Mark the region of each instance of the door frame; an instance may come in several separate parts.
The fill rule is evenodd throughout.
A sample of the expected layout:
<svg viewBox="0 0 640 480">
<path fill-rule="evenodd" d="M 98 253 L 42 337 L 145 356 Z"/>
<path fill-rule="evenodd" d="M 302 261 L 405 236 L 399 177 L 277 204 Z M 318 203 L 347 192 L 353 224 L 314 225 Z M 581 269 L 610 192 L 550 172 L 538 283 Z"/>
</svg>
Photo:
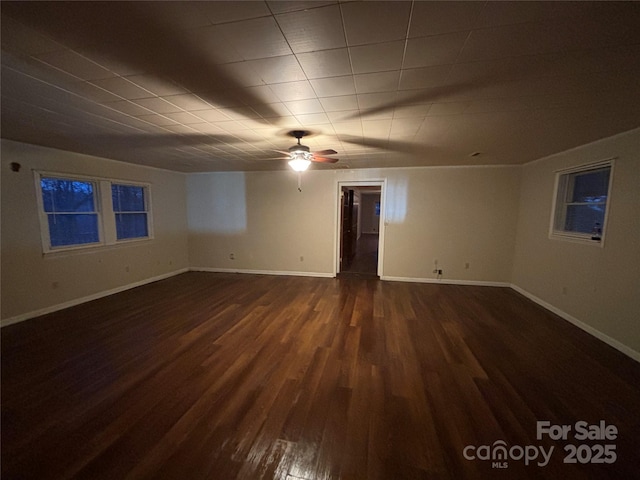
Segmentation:
<svg viewBox="0 0 640 480">
<path fill-rule="evenodd" d="M 343 187 L 380 187 L 380 203 L 379 237 L 378 248 L 378 255 L 377 274 L 381 279 L 383 275 L 385 235 L 386 220 L 385 215 L 386 207 L 386 178 L 382 179 L 356 181 L 340 180 L 336 181 L 336 188 L 334 196 L 334 230 L 335 234 L 334 239 L 334 259 L 333 276 L 335 277 L 340 271 L 340 250 L 342 221 L 341 196 Z"/>
</svg>

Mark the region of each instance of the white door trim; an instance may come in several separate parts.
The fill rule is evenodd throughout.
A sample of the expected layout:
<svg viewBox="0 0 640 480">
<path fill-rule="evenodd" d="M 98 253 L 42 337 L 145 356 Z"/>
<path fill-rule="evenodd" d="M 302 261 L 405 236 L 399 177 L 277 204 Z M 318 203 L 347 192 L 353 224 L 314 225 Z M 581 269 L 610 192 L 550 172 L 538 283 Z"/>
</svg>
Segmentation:
<svg viewBox="0 0 640 480">
<path fill-rule="evenodd" d="M 337 181 L 334 199 L 334 233 L 334 261 L 333 276 L 335 277 L 339 271 L 340 267 L 340 249 L 341 219 L 342 213 L 340 207 L 340 198 L 343 187 L 380 187 L 381 191 L 380 199 L 381 203 L 380 208 L 379 241 L 377 275 L 382 278 L 383 274 L 384 258 L 385 233 L 386 221 L 385 217 L 386 205 L 386 186 L 387 182 L 386 179 L 382 179 L 355 181 Z"/>
</svg>

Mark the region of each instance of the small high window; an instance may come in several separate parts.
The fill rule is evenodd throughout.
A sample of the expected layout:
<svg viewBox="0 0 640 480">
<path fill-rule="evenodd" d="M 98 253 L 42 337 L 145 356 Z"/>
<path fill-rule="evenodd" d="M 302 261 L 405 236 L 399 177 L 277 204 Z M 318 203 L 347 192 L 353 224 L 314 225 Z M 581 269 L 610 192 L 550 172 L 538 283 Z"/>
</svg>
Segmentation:
<svg viewBox="0 0 640 480">
<path fill-rule="evenodd" d="M 604 239 L 607 212 L 612 176 L 612 161 L 600 163 L 563 171 L 557 173 L 557 185 L 551 232 L 552 237 L 600 243 Z"/>
</svg>

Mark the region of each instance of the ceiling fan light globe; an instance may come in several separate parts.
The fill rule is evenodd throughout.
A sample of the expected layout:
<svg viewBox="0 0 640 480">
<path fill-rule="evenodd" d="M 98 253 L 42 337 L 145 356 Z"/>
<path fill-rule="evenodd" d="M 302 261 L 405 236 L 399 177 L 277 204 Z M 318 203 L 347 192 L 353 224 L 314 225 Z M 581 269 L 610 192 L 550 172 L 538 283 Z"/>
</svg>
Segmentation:
<svg viewBox="0 0 640 480">
<path fill-rule="evenodd" d="M 295 171 L 300 172 L 306 171 L 309 166 L 311 162 L 311 161 L 304 158 L 302 158 L 296 157 L 288 162 L 289 166 Z"/>
</svg>

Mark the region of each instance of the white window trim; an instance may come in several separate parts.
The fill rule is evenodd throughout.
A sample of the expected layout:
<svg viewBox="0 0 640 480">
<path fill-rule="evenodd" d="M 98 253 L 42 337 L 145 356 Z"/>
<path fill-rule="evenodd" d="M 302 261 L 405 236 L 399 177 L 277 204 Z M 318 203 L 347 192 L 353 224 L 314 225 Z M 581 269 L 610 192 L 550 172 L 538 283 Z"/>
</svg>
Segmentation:
<svg viewBox="0 0 640 480">
<path fill-rule="evenodd" d="M 42 245 L 44 255 L 63 253 L 81 252 L 112 247 L 116 246 L 149 241 L 154 239 L 153 219 L 151 199 L 151 184 L 142 182 L 94 176 L 86 176 L 61 172 L 39 171 L 34 171 L 35 186 Z M 99 242 L 79 245 L 52 247 L 50 241 L 50 235 L 48 223 L 48 216 L 44 209 L 41 185 L 41 178 L 55 178 L 75 180 L 93 183 L 95 187 L 94 194 L 95 207 L 98 217 L 98 226 Z M 140 186 L 144 188 L 147 210 L 148 236 L 128 239 L 118 240 L 116 231 L 115 216 L 112 203 L 111 184 Z"/>
<path fill-rule="evenodd" d="M 607 229 L 607 225 L 611 200 L 612 189 L 614 174 L 614 163 L 616 157 L 607 159 L 596 162 L 558 170 L 555 171 L 555 175 L 553 199 L 549 227 L 549 238 L 553 240 L 559 240 L 580 243 L 586 245 L 596 246 L 601 248 L 604 246 Z M 559 182 L 563 175 L 588 171 L 610 166 L 610 172 L 605 211 L 602 228 L 602 235 L 600 241 L 591 240 L 591 234 L 586 234 L 561 231 L 555 229 L 555 222 L 558 205 Z"/>
<path fill-rule="evenodd" d="M 146 183 L 142 183 L 138 182 L 110 179 L 109 182 L 108 194 L 109 198 L 109 207 L 111 210 L 111 220 L 113 224 L 114 243 L 121 244 L 149 240 L 153 238 L 153 217 L 151 207 L 151 202 L 150 185 Z M 111 186 L 113 184 L 128 186 L 134 186 L 143 187 L 144 195 L 144 200 L 146 208 L 145 212 L 130 212 L 133 213 L 146 213 L 147 217 L 147 227 L 148 235 L 145 237 L 130 238 L 118 240 L 115 222 L 115 212 L 113 209 Z"/>
</svg>

